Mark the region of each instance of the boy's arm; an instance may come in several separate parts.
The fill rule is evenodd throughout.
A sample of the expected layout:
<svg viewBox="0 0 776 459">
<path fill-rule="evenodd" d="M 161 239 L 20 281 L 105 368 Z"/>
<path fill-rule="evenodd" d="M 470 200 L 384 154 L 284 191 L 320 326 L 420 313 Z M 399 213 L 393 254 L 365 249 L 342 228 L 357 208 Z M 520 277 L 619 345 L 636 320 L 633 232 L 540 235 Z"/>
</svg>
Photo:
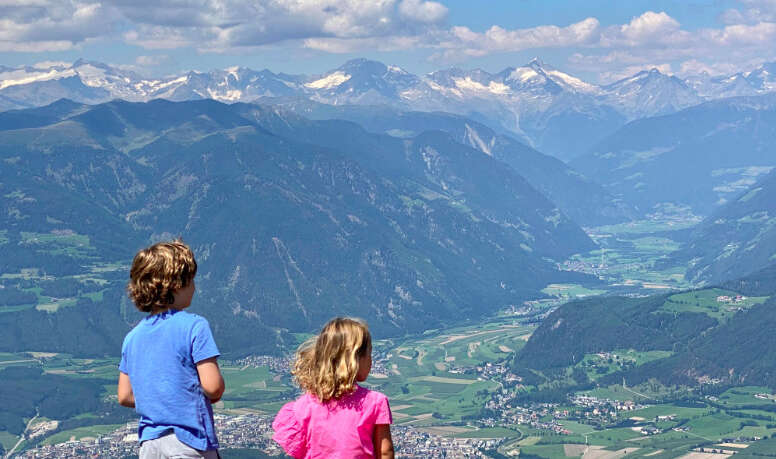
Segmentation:
<svg viewBox="0 0 776 459">
<path fill-rule="evenodd" d="M 121 372 L 120 371 L 119 376 L 117 393 L 118 397 L 118 401 L 120 405 L 125 407 L 134 408 L 135 406 L 135 401 L 129 376 L 125 373 Z"/>
<path fill-rule="evenodd" d="M 379 459 L 394 459 L 394 451 L 389 424 L 376 424 L 373 435 L 373 442 L 375 457 Z"/>
<path fill-rule="evenodd" d="M 225 389 L 225 384 L 217 363 L 217 357 L 212 357 L 201 361 L 196 364 L 198 374 L 201 386 L 206 396 L 210 399 L 211 403 L 217 403 L 221 398 Z"/>
</svg>

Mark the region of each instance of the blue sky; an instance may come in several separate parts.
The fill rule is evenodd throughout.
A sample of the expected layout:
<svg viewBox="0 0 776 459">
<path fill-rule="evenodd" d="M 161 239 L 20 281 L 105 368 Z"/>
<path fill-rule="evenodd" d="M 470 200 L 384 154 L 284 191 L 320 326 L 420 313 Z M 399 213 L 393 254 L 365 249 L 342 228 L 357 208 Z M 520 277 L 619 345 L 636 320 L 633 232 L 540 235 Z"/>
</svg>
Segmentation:
<svg viewBox="0 0 776 459">
<path fill-rule="evenodd" d="M 279 72 L 312 74 L 327 71 L 354 57 L 365 57 L 400 66 L 411 72 L 420 73 L 453 66 L 494 71 L 523 64 L 535 56 L 557 68 L 592 81 L 608 82 L 654 66 L 667 73 L 683 75 L 706 71 L 716 75 L 751 69 L 764 62 L 776 60 L 776 0 L 404 0 L 111 0 L 24 0 L 17 2 L 0 2 L 0 63 L 11 67 L 49 61 L 72 61 L 83 58 L 126 67 L 150 75 L 164 75 L 189 70 L 208 70 L 236 65 Z"/>
</svg>

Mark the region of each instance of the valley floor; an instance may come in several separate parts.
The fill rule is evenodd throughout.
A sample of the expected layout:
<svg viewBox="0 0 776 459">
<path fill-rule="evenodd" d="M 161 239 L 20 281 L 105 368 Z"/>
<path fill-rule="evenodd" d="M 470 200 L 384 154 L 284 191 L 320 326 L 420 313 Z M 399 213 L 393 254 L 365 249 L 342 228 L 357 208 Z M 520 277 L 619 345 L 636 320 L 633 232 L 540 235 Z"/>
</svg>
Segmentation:
<svg viewBox="0 0 776 459">
<path fill-rule="evenodd" d="M 683 268 L 666 264 L 666 255 L 679 246 L 671 233 L 695 222 L 690 216 L 588 230 L 601 249 L 558 262 L 559 268 L 593 274 L 600 280 L 592 285 L 552 284 L 544 290 L 546 297 L 507 308 L 495 316 L 443 330 L 432 330 L 420 335 L 374 342 L 374 367 L 366 384 L 389 395 L 395 422 L 393 432 L 400 457 L 522 457 L 605 459 L 619 457 L 714 459 L 736 455 L 740 457 L 776 457 L 776 415 L 776 396 L 766 387 L 727 387 L 717 390 L 713 381 L 697 387 L 667 386 L 652 380 L 632 387 L 625 381 L 601 385 L 597 381 L 620 370 L 671 356 L 671 351 L 639 351 L 626 347 L 589 354 L 564 372 L 550 375 L 514 368 L 514 358 L 548 313 L 569 300 L 603 294 L 643 295 L 691 288 L 683 276 Z M 270 438 L 272 417 L 282 404 L 298 395 L 290 377 L 288 357 L 254 356 L 222 364 L 228 390 L 216 409 L 225 458 L 240 457 L 228 448 L 249 449 L 269 455 L 281 454 Z M 105 457 L 131 456 L 135 451 L 134 425 L 128 410 L 106 418 L 90 412 L 75 417 L 83 422 L 63 422 L 40 417 L 24 420 L 28 424 L 21 435 L 0 430 L 0 445 L 10 452 L 16 445 L 15 457 L 35 458 L 98 455 Z M 44 373 L 104 384 L 106 401 L 112 402 L 117 361 L 80 359 L 76 356 L 24 353 L 0 354 L 0 369 L 12 366 L 42 366 Z M 746 298 L 728 290 L 709 289 L 670 296 L 663 307 L 669 310 L 701 312 L 721 320 L 764 301 L 766 297 Z M 591 383 L 586 389 L 562 392 L 582 372 Z M 563 396 L 543 399 L 536 394 L 548 394 L 557 389 Z"/>
</svg>

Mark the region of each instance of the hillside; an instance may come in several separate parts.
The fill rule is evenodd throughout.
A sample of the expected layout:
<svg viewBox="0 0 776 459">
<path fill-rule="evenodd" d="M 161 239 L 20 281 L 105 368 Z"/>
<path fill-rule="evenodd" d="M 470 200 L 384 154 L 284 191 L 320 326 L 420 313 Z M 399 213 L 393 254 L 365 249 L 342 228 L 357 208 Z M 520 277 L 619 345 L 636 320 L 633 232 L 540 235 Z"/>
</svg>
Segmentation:
<svg viewBox="0 0 776 459">
<path fill-rule="evenodd" d="M 31 330 L 51 330 L 46 338 L 21 334 L 3 344 L 6 348 L 81 352 L 80 341 L 57 341 L 77 319 L 59 320 L 62 314 L 85 315 L 83 297 L 88 297 L 100 312 L 83 320 L 116 320 L 116 327 L 86 326 L 82 336 L 91 354 L 114 353 L 126 328 L 138 317 L 121 293 L 132 253 L 150 241 L 180 235 L 192 245 L 199 259 L 198 292 L 193 310 L 208 316 L 223 352 L 270 352 L 293 332 L 309 331 L 336 313 L 366 317 L 377 334 L 384 336 L 417 332 L 536 297 L 547 283 L 584 278 L 581 274 L 558 272 L 550 260 L 595 247 L 583 231 L 513 169 L 441 132 L 426 132 L 407 139 L 369 133 L 354 123 L 342 121 L 314 121 L 254 105 L 225 105 L 214 101 L 170 102 L 158 100 L 147 103 L 112 102 L 91 107 L 64 101 L 40 109 L 1 113 L 2 189 L 4 195 L 0 247 L 9 277 L 1 280 L 5 291 L 14 292 L 2 307 L 2 319 L 29 321 Z M 42 285 L 52 280 L 69 283 L 62 292 L 44 291 Z"/>
<path fill-rule="evenodd" d="M 561 307 L 545 319 L 516 357 L 515 365 L 538 369 L 545 369 L 570 366 L 582 361 L 585 355 L 617 349 L 633 349 L 637 351 L 664 350 L 670 351 L 682 347 L 702 332 L 716 325 L 717 321 L 700 312 L 675 312 L 663 309 L 670 296 L 659 295 L 643 298 L 609 297 L 599 297 L 571 302 Z"/>
<path fill-rule="evenodd" d="M 733 319 L 694 339 L 675 355 L 664 359 L 650 362 L 625 374 L 630 384 L 637 384 L 653 377 L 667 384 L 687 384 L 694 385 L 712 382 L 734 385 L 754 385 L 775 388 L 774 375 L 776 375 L 776 348 L 773 344 L 772 331 L 776 323 L 776 301 L 771 300 L 764 304 L 757 305 L 746 311 L 741 312 Z M 611 377 L 608 381 L 617 383 L 616 377 Z"/>
<path fill-rule="evenodd" d="M 776 301 L 768 298 L 776 291 L 776 271 L 770 268 L 751 276 L 727 283 L 724 287 L 640 298 L 602 297 L 568 303 L 555 311 L 540 325 L 524 347 L 517 355 L 513 364 L 514 368 L 531 368 L 547 374 L 563 374 L 563 367 L 586 368 L 591 357 L 625 352 L 651 354 L 655 357 L 606 370 L 597 382 L 602 385 L 619 384 L 625 379 L 631 386 L 655 379 L 666 385 L 682 384 L 692 386 L 703 384 L 746 385 L 774 387 L 773 376 L 776 372 L 776 349 L 771 334 L 776 317 L 773 313 Z M 735 298 L 740 294 L 733 288 L 740 288 L 748 297 Z"/>
<path fill-rule="evenodd" d="M 295 99 L 291 101 L 278 101 L 277 106 L 312 119 L 341 119 L 356 122 L 369 131 L 404 138 L 411 137 L 428 130 L 438 130 L 448 133 L 457 141 L 476 149 L 508 165 L 546 196 L 574 221 L 583 226 L 593 226 L 630 221 L 638 214 L 631 206 L 607 192 L 602 186 L 586 178 L 553 156 L 546 155 L 520 142 L 508 135 L 500 134 L 483 124 L 463 116 L 438 112 L 411 112 L 395 110 L 385 106 L 333 106 Z"/>
<path fill-rule="evenodd" d="M 633 121 L 599 143 L 586 154 L 572 161 L 570 165 L 588 177 L 603 185 L 606 190 L 648 212 L 656 206 L 670 204 L 674 206 L 688 207 L 696 214 L 707 216 L 719 205 L 734 199 L 776 165 L 774 150 L 776 143 L 776 96 L 771 94 L 757 97 L 741 97 L 709 102 L 668 115 Z"/>
<path fill-rule="evenodd" d="M 746 191 L 717 210 L 694 229 L 687 244 L 676 255 L 678 259 L 689 261 L 687 276 L 694 281 L 714 283 L 737 278 L 759 270 L 773 263 L 776 252 L 776 203 L 776 173 L 771 172 Z"/>
</svg>

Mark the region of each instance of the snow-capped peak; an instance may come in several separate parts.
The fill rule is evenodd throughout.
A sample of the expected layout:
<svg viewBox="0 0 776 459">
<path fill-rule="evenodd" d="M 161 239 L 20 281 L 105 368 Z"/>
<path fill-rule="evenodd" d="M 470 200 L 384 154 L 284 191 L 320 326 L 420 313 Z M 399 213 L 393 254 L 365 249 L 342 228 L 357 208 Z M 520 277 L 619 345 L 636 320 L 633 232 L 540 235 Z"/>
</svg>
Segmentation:
<svg viewBox="0 0 776 459">
<path fill-rule="evenodd" d="M 580 92 L 597 93 L 600 89 L 596 86 L 585 82 L 580 79 L 559 71 L 557 70 L 550 70 L 545 73 L 556 82 L 561 82 L 566 86 Z"/>
</svg>

